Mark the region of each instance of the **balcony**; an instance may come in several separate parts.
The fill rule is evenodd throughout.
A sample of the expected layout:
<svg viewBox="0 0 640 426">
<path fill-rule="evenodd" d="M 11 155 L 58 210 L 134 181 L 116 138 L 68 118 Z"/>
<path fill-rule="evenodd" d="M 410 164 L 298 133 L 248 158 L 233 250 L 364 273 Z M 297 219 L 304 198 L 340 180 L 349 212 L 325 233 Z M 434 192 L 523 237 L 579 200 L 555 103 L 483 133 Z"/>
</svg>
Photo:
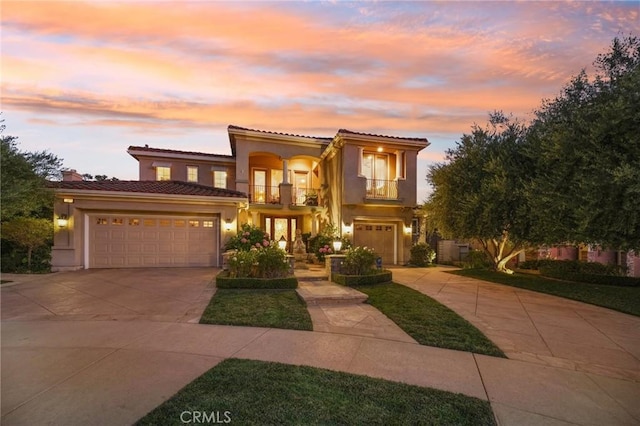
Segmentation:
<svg viewBox="0 0 640 426">
<path fill-rule="evenodd" d="M 280 190 L 279 186 L 252 185 L 250 188 L 250 193 L 249 195 L 250 203 L 259 204 L 281 204 Z"/>
<path fill-rule="evenodd" d="M 366 199 L 373 199 L 394 200 L 398 199 L 398 182 L 394 180 L 366 179 Z"/>
<path fill-rule="evenodd" d="M 304 188 L 300 188 L 294 187 L 292 190 L 292 200 L 291 204 L 297 206 L 317 206 L 321 205 L 319 197 L 319 189 Z"/>
</svg>

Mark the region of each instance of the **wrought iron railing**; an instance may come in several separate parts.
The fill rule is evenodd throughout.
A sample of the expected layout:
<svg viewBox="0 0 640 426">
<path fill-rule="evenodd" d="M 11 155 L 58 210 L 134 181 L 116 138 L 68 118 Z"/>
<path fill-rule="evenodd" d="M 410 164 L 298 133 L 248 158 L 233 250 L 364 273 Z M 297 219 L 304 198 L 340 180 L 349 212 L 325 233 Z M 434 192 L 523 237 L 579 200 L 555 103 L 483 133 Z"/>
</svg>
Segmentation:
<svg viewBox="0 0 640 426">
<path fill-rule="evenodd" d="M 252 185 L 250 195 L 250 202 L 257 204 L 281 204 L 279 186 Z"/>
<path fill-rule="evenodd" d="M 366 184 L 366 198 L 373 199 L 398 199 L 398 188 L 397 181 L 393 180 L 367 179 Z"/>
<path fill-rule="evenodd" d="M 292 190 L 292 205 L 301 205 L 316 206 L 320 205 L 319 193 L 317 189 L 304 188 L 300 188 L 294 187 Z"/>
</svg>

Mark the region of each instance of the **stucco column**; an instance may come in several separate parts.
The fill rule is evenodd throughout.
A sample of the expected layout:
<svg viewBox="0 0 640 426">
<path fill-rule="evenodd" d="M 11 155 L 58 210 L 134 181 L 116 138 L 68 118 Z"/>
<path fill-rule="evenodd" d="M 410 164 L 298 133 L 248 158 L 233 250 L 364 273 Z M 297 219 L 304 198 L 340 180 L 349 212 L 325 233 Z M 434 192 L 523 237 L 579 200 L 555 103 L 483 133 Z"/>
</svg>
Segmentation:
<svg viewBox="0 0 640 426">
<path fill-rule="evenodd" d="M 281 183 L 286 184 L 290 183 L 289 182 L 288 169 L 288 159 L 283 159 L 283 182 Z"/>
<path fill-rule="evenodd" d="M 313 236 L 317 235 L 317 213 L 314 211 L 312 211 L 311 218 L 311 235 Z"/>
<path fill-rule="evenodd" d="M 251 220 L 253 225 L 258 226 L 259 226 L 258 216 L 258 212 L 256 211 L 252 211 L 251 214 Z"/>
</svg>

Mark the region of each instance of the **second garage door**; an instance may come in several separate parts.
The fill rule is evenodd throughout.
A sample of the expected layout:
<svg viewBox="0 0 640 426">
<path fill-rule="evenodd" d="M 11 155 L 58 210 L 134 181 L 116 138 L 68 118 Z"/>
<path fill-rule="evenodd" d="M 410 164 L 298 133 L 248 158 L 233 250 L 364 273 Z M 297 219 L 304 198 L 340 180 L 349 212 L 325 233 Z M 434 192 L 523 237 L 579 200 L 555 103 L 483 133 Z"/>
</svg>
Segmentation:
<svg viewBox="0 0 640 426">
<path fill-rule="evenodd" d="M 392 223 L 380 223 L 356 222 L 353 240 L 353 246 L 366 246 L 374 249 L 377 255 L 381 257 L 384 264 L 396 264 L 396 225 Z"/>
<path fill-rule="evenodd" d="M 88 243 L 89 247 L 89 268 L 163 267 L 217 266 L 219 238 L 218 218 L 156 216 L 150 215 L 105 215 L 89 215 Z"/>
</svg>

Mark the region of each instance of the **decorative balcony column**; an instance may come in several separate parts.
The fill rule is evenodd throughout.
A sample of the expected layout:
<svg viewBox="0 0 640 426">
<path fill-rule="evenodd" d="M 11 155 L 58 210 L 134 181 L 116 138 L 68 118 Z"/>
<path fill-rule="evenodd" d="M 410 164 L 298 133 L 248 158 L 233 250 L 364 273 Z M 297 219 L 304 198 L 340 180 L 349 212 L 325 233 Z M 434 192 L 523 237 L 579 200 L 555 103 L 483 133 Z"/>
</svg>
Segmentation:
<svg viewBox="0 0 640 426">
<path fill-rule="evenodd" d="M 289 182 L 288 162 L 288 159 L 283 159 L 283 182 L 281 183 L 286 184 L 290 183 Z"/>
</svg>

